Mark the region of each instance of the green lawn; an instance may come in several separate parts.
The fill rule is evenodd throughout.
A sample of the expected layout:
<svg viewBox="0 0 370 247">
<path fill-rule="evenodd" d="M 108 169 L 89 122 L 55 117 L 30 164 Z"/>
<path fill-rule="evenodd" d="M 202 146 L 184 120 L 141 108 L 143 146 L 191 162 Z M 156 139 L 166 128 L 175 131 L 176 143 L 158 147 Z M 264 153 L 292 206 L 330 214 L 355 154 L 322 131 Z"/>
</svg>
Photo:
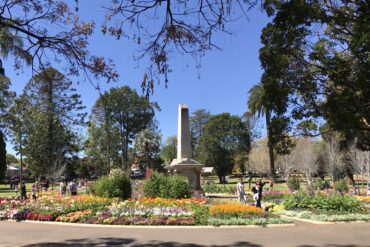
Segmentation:
<svg viewBox="0 0 370 247">
<path fill-rule="evenodd" d="M 15 195 L 20 196 L 20 188 L 18 188 L 18 192 L 17 195 L 14 189 L 10 189 L 10 185 L 8 185 L 0 184 L 0 197 L 6 197 L 17 196 Z M 27 194 L 29 192 L 31 192 L 32 184 L 33 183 L 26 183 Z"/>
</svg>

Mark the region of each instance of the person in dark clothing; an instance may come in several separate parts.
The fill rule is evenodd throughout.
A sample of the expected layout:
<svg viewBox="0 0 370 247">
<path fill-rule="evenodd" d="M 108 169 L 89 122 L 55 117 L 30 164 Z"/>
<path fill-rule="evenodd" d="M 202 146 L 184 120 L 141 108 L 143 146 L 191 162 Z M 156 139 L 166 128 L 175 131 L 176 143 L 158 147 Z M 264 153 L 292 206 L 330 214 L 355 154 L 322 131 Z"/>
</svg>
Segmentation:
<svg viewBox="0 0 370 247">
<path fill-rule="evenodd" d="M 250 190 L 251 188 L 252 181 L 253 177 L 252 172 L 249 172 L 248 175 L 248 184 Z"/>
<path fill-rule="evenodd" d="M 27 198 L 26 190 L 26 186 L 24 182 L 22 182 L 21 187 L 21 200 L 26 200 Z"/>
<path fill-rule="evenodd" d="M 256 193 L 254 197 L 256 201 L 256 207 L 261 208 L 261 204 L 262 196 L 263 186 L 269 182 L 262 182 L 260 178 L 256 183 L 255 189 L 254 190 Z"/>
</svg>

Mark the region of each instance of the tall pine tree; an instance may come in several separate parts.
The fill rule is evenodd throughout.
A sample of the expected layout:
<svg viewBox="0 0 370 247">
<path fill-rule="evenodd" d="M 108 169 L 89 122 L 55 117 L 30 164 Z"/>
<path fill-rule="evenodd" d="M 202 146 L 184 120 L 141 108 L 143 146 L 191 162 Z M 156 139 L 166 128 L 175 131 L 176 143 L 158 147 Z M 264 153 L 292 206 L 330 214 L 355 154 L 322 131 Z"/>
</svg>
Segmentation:
<svg viewBox="0 0 370 247">
<path fill-rule="evenodd" d="M 30 168 L 36 176 L 39 175 L 53 176 L 55 172 L 55 167 L 60 165 L 62 160 L 78 151 L 77 145 L 75 145 L 77 137 L 73 127 L 79 125 L 83 125 L 86 113 L 81 112 L 84 108 L 80 99 L 80 95 L 76 93 L 76 89 L 72 88 L 72 82 L 66 78 L 63 74 L 53 68 L 48 68 L 36 75 L 28 82 L 25 88 L 23 97 L 26 98 L 29 103 L 26 110 L 27 119 L 32 119 L 32 121 L 26 121 L 25 125 L 27 139 L 24 152 L 28 159 Z"/>
</svg>

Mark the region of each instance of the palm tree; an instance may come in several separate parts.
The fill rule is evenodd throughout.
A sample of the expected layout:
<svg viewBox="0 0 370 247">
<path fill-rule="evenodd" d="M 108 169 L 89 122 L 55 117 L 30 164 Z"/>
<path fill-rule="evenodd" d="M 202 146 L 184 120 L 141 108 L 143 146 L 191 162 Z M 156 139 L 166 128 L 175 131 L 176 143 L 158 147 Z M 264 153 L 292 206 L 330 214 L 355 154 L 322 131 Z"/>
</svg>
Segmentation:
<svg viewBox="0 0 370 247">
<path fill-rule="evenodd" d="M 257 114 L 258 117 L 262 117 L 265 115 L 266 124 L 267 132 L 268 145 L 270 165 L 270 174 L 271 178 L 274 178 L 275 174 L 275 170 L 274 159 L 272 139 L 271 124 L 271 111 L 268 106 L 264 88 L 262 83 L 259 83 L 255 85 L 249 90 L 249 96 L 247 104 L 252 115 Z"/>
</svg>

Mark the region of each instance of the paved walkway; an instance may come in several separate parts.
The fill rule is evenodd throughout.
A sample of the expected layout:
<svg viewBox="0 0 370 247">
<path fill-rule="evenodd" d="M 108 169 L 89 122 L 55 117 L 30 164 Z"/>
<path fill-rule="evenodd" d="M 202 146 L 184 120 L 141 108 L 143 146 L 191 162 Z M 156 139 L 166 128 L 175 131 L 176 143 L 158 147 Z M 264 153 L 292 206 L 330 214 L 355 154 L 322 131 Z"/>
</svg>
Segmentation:
<svg viewBox="0 0 370 247">
<path fill-rule="evenodd" d="M 306 247 L 320 246 L 349 247 L 365 246 L 370 247 L 370 223 L 352 223 L 325 225 L 317 225 L 300 222 L 296 222 L 298 226 L 292 227 L 264 228 L 219 228 L 187 229 L 174 227 L 173 229 L 156 228 L 144 229 L 132 228 L 88 227 L 57 225 L 40 224 L 21 222 L 8 222 L 0 221 L 0 247 L 14 246 L 33 247 L 39 246 L 42 247 L 56 246 L 61 247 L 78 246 L 132 246 L 136 247 L 153 246 L 189 247 L 212 246 L 216 247 L 237 246 L 249 246 L 253 247 L 268 246 L 278 246 L 285 247 L 289 246 Z"/>
</svg>

